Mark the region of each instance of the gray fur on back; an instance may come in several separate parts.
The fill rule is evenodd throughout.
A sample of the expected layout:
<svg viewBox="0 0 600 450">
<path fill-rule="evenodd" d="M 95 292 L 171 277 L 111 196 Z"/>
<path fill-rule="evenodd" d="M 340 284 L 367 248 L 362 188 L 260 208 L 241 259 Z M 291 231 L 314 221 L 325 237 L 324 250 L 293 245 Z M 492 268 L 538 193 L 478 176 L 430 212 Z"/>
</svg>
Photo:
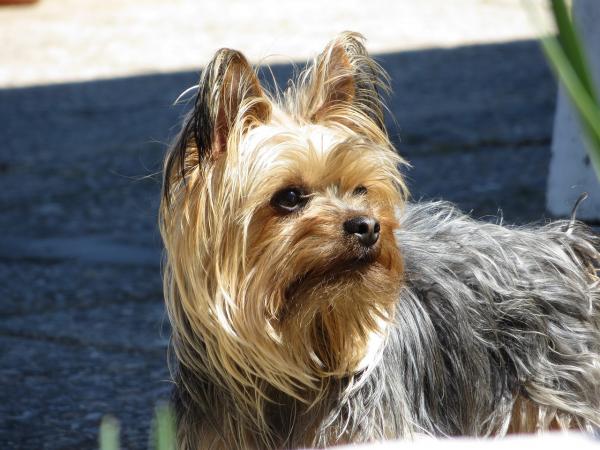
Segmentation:
<svg viewBox="0 0 600 450">
<path fill-rule="evenodd" d="M 600 349 L 599 320 L 600 291 L 592 274 L 598 257 L 596 238 L 585 225 L 564 221 L 554 222 L 542 227 L 508 227 L 472 220 L 446 202 L 409 204 L 401 218 L 401 226 L 396 236 L 406 264 L 406 286 L 398 303 L 397 324 L 385 362 L 402 366 L 404 386 L 421 387 L 407 393 L 417 424 L 434 433 L 482 435 L 506 429 L 515 397 L 519 395 L 548 407 L 548 416 L 557 410 L 598 424 L 600 395 L 599 353 Z"/>
</svg>

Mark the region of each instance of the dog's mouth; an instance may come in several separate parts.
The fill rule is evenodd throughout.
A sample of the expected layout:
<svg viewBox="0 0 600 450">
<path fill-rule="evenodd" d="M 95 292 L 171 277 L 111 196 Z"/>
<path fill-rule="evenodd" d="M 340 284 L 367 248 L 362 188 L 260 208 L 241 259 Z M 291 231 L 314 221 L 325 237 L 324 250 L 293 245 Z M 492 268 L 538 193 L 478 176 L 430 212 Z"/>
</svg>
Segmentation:
<svg viewBox="0 0 600 450">
<path fill-rule="evenodd" d="M 360 272 L 360 270 L 370 265 L 376 261 L 380 253 L 379 247 L 372 247 L 370 248 L 360 249 L 355 256 L 348 258 L 343 258 L 333 267 L 329 270 L 333 275 L 338 274 L 343 275 L 348 274 L 350 275 L 355 272 Z"/>
<path fill-rule="evenodd" d="M 361 249 L 351 254 L 340 255 L 339 257 L 320 267 L 310 269 L 292 281 L 288 286 L 285 292 L 285 299 L 295 299 L 301 291 L 310 290 L 321 284 L 325 284 L 342 279 L 348 279 L 362 276 L 377 260 L 380 254 L 380 250 L 379 246 Z"/>
</svg>

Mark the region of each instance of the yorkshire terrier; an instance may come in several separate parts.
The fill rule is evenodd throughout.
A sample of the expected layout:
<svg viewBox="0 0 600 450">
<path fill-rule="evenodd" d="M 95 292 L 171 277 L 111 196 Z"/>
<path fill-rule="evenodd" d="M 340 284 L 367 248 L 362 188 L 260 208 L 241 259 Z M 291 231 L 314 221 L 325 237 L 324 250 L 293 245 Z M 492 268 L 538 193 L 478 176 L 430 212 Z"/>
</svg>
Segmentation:
<svg viewBox="0 0 600 450">
<path fill-rule="evenodd" d="M 165 247 L 165 298 L 172 329 L 178 444 L 180 449 L 293 448 L 376 441 L 425 434 L 435 436 L 499 436 L 509 433 L 573 428 L 591 430 L 600 425 L 600 292 L 595 269 L 599 258 L 597 237 L 576 221 L 559 221 L 542 227 L 514 228 L 472 220 L 446 203 L 407 203 L 407 190 L 398 167 L 403 164 L 386 133 L 381 95 L 388 83 L 382 68 L 367 54 L 360 34 L 339 34 L 285 92 L 267 93 L 241 52 L 220 49 L 201 75 L 193 108 L 166 157 L 160 225 Z"/>
</svg>

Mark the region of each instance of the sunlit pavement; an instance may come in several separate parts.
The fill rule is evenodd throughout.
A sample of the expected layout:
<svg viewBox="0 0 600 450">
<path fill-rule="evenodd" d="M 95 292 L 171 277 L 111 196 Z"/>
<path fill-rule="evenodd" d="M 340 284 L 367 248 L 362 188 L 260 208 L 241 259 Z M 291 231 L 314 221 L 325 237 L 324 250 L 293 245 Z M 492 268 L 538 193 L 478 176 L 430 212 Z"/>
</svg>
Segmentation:
<svg viewBox="0 0 600 450">
<path fill-rule="evenodd" d="M 521 0 L 376 0 L 372 1 L 350 0 L 344 2 L 260 0 L 250 2 L 242 0 L 207 1 L 203 0 L 42 0 L 31 6 L 0 7 L 0 86 L 18 86 L 114 77 L 153 72 L 163 72 L 196 69 L 206 62 L 219 47 L 239 48 L 254 62 L 284 62 L 302 60 L 315 54 L 338 32 L 346 30 L 359 31 L 367 37 L 369 51 L 380 53 L 439 47 L 444 48 L 473 44 L 500 42 L 532 38 L 538 31 Z M 542 0 L 526 0 L 532 4 L 543 4 Z"/>
</svg>

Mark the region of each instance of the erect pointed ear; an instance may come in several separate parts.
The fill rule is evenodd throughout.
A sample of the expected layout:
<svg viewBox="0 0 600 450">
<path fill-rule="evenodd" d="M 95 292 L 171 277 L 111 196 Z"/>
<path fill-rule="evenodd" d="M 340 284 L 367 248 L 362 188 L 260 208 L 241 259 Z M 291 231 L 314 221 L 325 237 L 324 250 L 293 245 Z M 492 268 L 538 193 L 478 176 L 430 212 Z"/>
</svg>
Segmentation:
<svg viewBox="0 0 600 450">
<path fill-rule="evenodd" d="M 380 130 L 385 132 L 383 111 L 384 107 L 380 94 L 389 90 L 385 72 L 368 54 L 364 44 L 364 38 L 359 33 L 344 32 L 331 41 L 317 58 L 310 70 L 309 75 L 310 79 L 307 84 L 305 113 L 311 122 L 336 121 L 342 122 L 349 126 L 357 125 L 353 122 L 352 111 L 358 112 L 372 121 Z"/>
<path fill-rule="evenodd" d="M 193 110 L 186 119 L 180 135 L 170 150 L 165 165 L 165 194 L 169 185 L 179 175 L 183 180 L 190 169 L 207 160 L 212 161 L 216 160 L 226 152 L 230 135 L 234 129 L 242 134 L 255 124 L 268 122 L 271 111 L 271 105 L 264 93 L 255 72 L 241 52 L 229 49 L 220 49 L 215 55 L 209 64 L 202 72 L 198 86 L 198 91 Z"/>
<path fill-rule="evenodd" d="M 194 112 L 194 131 L 197 145 L 200 156 L 208 155 L 214 159 L 218 158 L 226 149 L 230 132 L 235 124 L 241 126 L 243 131 L 253 124 L 267 122 L 270 115 L 270 105 L 265 96 L 255 72 L 242 54 L 238 51 L 227 49 L 221 49 L 216 54 L 202 74 L 199 84 L 199 89 Z"/>
</svg>

